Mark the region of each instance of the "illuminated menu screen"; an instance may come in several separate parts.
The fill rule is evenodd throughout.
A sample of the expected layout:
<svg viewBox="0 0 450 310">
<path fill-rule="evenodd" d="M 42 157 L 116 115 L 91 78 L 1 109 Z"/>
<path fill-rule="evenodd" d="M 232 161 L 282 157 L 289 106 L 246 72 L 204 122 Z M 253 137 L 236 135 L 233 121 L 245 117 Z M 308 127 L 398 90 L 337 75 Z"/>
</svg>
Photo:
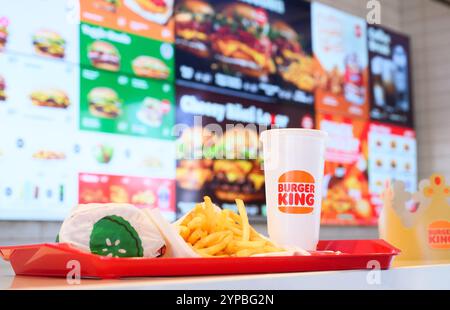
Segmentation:
<svg viewBox="0 0 450 310">
<path fill-rule="evenodd" d="M 317 128 L 327 131 L 331 137 L 327 146 L 323 194 L 322 223 L 333 225 L 375 225 L 380 210 L 383 185 L 387 179 L 403 180 L 410 191 L 415 190 L 417 179 L 416 144 L 412 110 L 410 42 L 407 37 L 385 28 L 368 25 L 360 18 L 319 3 L 299 0 L 70 0 L 0 1 L 0 180 L 0 220 L 62 220 L 77 203 L 131 203 L 141 207 L 159 208 L 170 221 L 184 214 L 207 194 L 222 208 L 235 208 L 234 200 L 239 197 L 245 201 L 251 219 L 264 219 L 266 214 L 264 177 L 259 138 L 260 132 L 271 126 L 282 128 Z"/>
<path fill-rule="evenodd" d="M 310 4 L 302 1 L 220 1 L 178 1 L 175 10 L 175 39 L 177 51 L 176 67 L 179 84 L 194 87 L 199 84 L 208 86 L 211 91 L 232 93 L 256 100 L 275 103 L 280 101 L 303 105 L 314 105 L 313 92 L 316 84 L 314 76 L 315 63 L 312 57 Z"/>
</svg>

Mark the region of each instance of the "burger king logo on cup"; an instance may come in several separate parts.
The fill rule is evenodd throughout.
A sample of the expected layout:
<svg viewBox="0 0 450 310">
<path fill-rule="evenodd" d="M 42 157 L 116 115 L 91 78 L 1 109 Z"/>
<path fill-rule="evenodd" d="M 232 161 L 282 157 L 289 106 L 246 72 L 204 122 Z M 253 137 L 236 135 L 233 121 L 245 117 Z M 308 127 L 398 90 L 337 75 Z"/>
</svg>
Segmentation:
<svg viewBox="0 0 450 310">
<path fill-rule="evenodd" d="M 289 171 L 281 175 L 278 180 L 278 208 L 281 212 L 291 214 L 308 214 L 313 212 L 315 201 L 315 191 L 316 189 L 314 177 L 309 173 L 301 170 L 296 170 L 294 171 Z"/>
</svg>

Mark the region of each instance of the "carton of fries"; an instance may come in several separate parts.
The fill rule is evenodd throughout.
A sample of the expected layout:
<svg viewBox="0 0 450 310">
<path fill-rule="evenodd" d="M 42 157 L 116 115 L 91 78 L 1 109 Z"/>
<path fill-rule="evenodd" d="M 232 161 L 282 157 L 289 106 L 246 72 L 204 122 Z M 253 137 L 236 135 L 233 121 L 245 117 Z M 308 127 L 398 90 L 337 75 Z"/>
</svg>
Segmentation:
<svg viewBox="0 0 450 310">
<path fill-rule="evenodd" d="M 209 197 L 205 197 L 203 203 L 199 203 L 187 214 L 171 225 L 165 221 L 156 209 L 147 211 L 153 222 L 158 226 L 168 245 L 165 256 L 168 257 L 241 257 L 252 256 L 309 255 L 309 253 L 299 248 L 283 248 L 276 245 L 267 238 L 257 232 L 254 228 L 250 226 L 244 204 L 242 200 L 237 199 L 236 202 L 239 212 L 238 214 L 230 210 L 223 210 L 213 204 Z"/>
</svg>

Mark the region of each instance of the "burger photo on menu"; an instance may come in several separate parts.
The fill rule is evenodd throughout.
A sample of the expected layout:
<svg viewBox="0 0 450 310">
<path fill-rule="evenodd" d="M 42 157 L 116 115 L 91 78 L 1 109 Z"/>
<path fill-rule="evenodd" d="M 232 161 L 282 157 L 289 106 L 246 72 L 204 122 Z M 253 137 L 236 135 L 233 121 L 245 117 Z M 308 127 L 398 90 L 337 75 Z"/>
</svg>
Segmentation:
<svg viewBox="0 0 450 310">
<path fill-rule="evenodd" d="M 311 92 L 314 90 L 316 82 L 314 75 L 314 60 L 303 51 L 299 34 L 290 26 L 283 21 L 278 20 L 271 23 L 270 37 L 273 45 L 273 56 L 276 66 L 278 74 L 287 82 L 294 84 L 297 88 Z"/>
<path fill-rule="evenodd" d="M 8 21 L 6 17 L 0 17 L 0 51 L 1 51 L 5 48 L 8 38 Z"/>
<path fill-rule="evenodd" d="M 162 25 L 167 23 L 173 12 L 174 0 L 124 0 L 124 4 L 131 10 L 142 17 L 148 20 Z"/>
<path fill-rule="evenodd" d="M 118 96 L 118 95 L 113 89 L 105 87 L 98 87 L 91 90 L 88 95 L 89 109 L 91 114 L 97 117 L 110 119 L 114 119 L 118 117 L 122 113 L 121 106 L 121 101 Z"/>
<path fill-rule="evenodd" d="M 213 164 L 213 160 L 209 159 L 200 159 L 196 160 L 183 160 L 179 161 L 177 166 L 176 173 L 176 177 L 179 187 L 187 191 L 197 191 L 205 189 L 205 184 L 211 181 L 213 177 L 213 173 L 212 168 Z"/>
<path fill-rule="evenodd" d="M 163 121 L 163 117 L 170 112 L 171 105 L 169 100 L 161 100 L 150 97 L 146 97 L 143 101 L 141 109 L 138 111 L 137 118 L 140 121 L 144 124 L 151 127 L 160 127 Z"/>
<path fill-rule="evenodd" d="M 48 30 L 39 30 L 33 35 L 32 40 L 35 50 L 38 55 L 46 56 L 56 58 L 64 58 L 65 54 L 65 50 L 66 42 L 62 36 L 56 32 Z"/>
<path fill-rule="evenodd" d="M 255 160 L 215 160 L 213 166 L 213 178 L 210 184 L 212 190 L 215 196 L 216 197 L 225 202 L 232 202 L 236 199 L 242 199 L 249 202 L 256 201 L 260 201 L 264 199 L 264 174 L 261 168 L 259 161 Z"/>
<path fill-rule="evenodd" d="M 94 0 L 93 3 L 93 4 L 97 9 L 108 11 L 106 12 L 116 13 L 119 5 L 121 5 L 121 0 Z"/>
<path fill-rule="evenodd" d="M 246 4 L 239 3 L 227 4 L 217 15 L 213 24 L 214 31 L 211 35 L 211 43 L 216 58 L 221 64 L 225 72 L 240 73 L 256 78 L 266 77 L 270 74 L 275 72 L 275 66 L 271 57 L 272 47 L 269 37 L 269 26 L 268 15 L 264 9 L 258 9 Z"/>
<path fill-rule="evenodd" d="M 43 107 L 59 108 L 64 109 L 68 108 L 70 104 L 69 98 L 65 92 L 61 90 L 57 89 L 46 89 L 44 90 L 39 90 L 33 91 L 30 95 L 31 100 L 33 105 Z"/>
<path fill-rule="evenodd" d="M 200 0 L 185 0 L 178 3 L 175 9 L 175 14 L 176 40 L 177 48 L 180 48 L 199 57 L 206 58 L 210 56 L 210 36 L 212 32 L 212 25 L 215 13 L 213 7 L 207 2 Z"/>
<path fill-rule="evenodd" d="M 6 101 L 7 97 L 6 92 L 6 82 L 3 76 L 1 74 L 0 76 L 0 101 Z"/>
<path fill-rule="evenodd" d="M 88 48 L 88 57 L 92 65 L 97 68 L 106 70 L 111 71 L 119 71 L 120 67 L 120 55 L 116 47 L 109 43 L 104 41 L 94 41 Z"/>
<path fill-rule="evenodd" d="M 163 80 L 168 78 L 170 73 L 170 68 L 163 62 L 159 59 L 149 56 L 142 55 L 135 58 L 132 62 L 132 68 L 134 72 L 137 76 L 158 79 L 163 79 Z"/>
</svg>

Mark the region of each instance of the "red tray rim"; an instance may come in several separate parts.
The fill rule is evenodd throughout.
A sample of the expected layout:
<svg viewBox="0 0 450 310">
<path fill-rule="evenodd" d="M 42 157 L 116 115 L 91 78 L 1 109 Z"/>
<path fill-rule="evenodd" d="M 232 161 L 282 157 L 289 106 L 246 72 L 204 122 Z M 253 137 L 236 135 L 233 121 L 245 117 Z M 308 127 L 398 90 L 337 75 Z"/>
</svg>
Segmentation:
<svg viewBox="0 0 450 310">
<path fill-rule="evenodd" d="M 209 260 L 219 261 L 238 260 L 246 261 L 247 260 L 284 259 L 297 259 L 300 257 L 307 260 L 309 256 L 315 259 L 329 259 L 331 256 L 336 258 L 343 257 L 365 257 L 369 256 L 373 257 L 386 256 L 394 256 L 399 254 L 401 250 L 393 246 L 384 240 L 382 239 L 358 239 L 356 240 L 321 240 L 320 243 L 343 242 L 376 242 L 381 243 L 391 251 L 381 252 L 350 253 L 341 253 L 338 255 L 321 255 L 301 256 L 291 256 L 247 257 L 214 257 L 210 258 L 200 257 L 172 257 L 150 258 L 127 258 L 107 257 L 93 254 L 83 251 L 65 243 L 44 243 L 10 246 L 0 246 L 0 255 L 4 260 L 8 261 L 12 253 L 17 250 L 33 249 L 45 247 L 79 255 L 90 256 L 95 259 L 112 262 L 130 262 L 154 260 L 155 259 L 160 260 L 196 260 L 200 259 L 204 261 Z"/>
</svg>

